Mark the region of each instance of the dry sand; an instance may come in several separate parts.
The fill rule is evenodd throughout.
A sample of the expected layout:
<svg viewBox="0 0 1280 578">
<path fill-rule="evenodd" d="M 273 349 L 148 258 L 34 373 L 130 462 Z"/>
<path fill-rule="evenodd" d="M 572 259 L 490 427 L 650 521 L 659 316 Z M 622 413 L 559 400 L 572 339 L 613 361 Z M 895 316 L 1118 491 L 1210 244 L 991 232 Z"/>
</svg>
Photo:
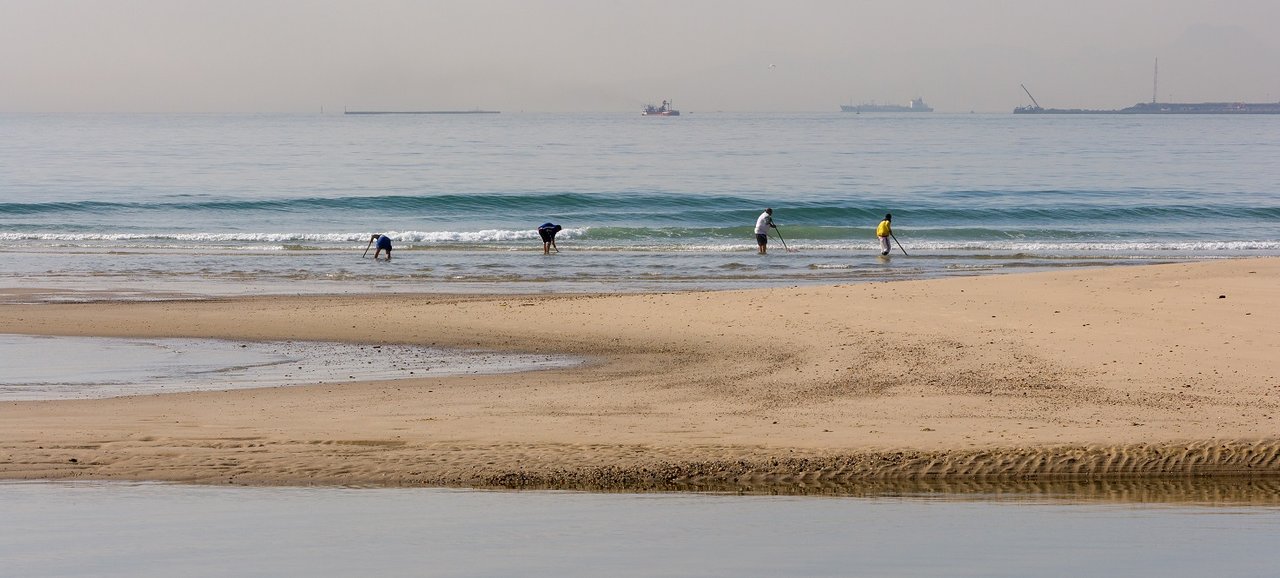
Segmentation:
<svg viewBox="0 0 1280 578">
<path fill-rule="evenodd" d="M 584 355 L 594 361 L 580 368 L 513 375 L 440 378 L 0 405 L 0 478 L 165 480 L 197 483 L 415 485 L 654 489 L 800 487 L 899 480 L 963 483 L 995 479 L 1041 480 L 1208 476 L 1280 477 L 1280 259 L 1269 258 L 838 286 L 639 295 L 279 297 L 205 301 L 117 302 L 0 306 L 0 332 L 29 334 L 307 340 L 413 344 Z"/>
</svg>

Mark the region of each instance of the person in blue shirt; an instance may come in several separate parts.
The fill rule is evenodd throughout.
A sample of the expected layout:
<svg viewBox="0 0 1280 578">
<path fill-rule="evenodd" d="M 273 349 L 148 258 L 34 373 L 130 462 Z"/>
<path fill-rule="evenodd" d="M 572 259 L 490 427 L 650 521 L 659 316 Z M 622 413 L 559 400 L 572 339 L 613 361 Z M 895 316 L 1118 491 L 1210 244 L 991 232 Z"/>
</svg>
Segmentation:
<svg viewBox="0 0 1280 578">
<path fill-rule="evenodd" d="M 384 250 L 386 253 L 386 258 L 389 262 L 391 259 L 392 245 L 391 238 L 383 234 L 374 234 L 371 239 L 371 241 L 376 241 L 376 249 L 374 257 L 376 261 Z"/>
<path fill-rule="evenodd" d="M 543 242 L 543 247 L 544 255 L 550 254 L 550 250 L 554 247 L 558 254 L 558 247 L 555 246 L 555 237 L 558 232 L 562 230 L 562 226 L 549 222 L 540 225 L 537 230 Z"/>
</svg>

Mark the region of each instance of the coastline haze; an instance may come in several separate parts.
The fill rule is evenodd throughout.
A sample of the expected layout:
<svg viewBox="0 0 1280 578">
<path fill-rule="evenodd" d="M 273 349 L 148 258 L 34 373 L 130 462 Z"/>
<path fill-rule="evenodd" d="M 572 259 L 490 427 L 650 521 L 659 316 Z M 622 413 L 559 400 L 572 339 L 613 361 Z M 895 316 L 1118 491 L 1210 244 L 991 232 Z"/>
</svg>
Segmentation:
<svg viewBox="0 0 1280 578">
<path fill-rule="evenodd" d="M 1018 84 L 1023 83 L 1045 107 L 1118 108 L 1152 99 L 1152 59 L 1160 58 L 1160 102 L 1232 101 L 1273 102 L 1280 99 L 1280 79 L 1272 73 L 1280 45 L 1267 28 L 1280 18 L 1280 5 L 1263 1 L 1084 2 L 1063 13 L 1058 3 L 949 2 L 925 0 L 909 4 L 808 1 L 783 6 L 765 2 L 652 2 L 633 6 L 576 1 L 510 2 L 183 2 L 137 1 L 120 3 L 0 1 L 0 77 L 5 79 L 0 112 L 312 112 L 352 109 L 487 109 L 507 112 L 638 111 L 642 104 L 670 98 L 685 111 L 832 111 L 841 103 L 873 101 L 899 103 L 920 95 L 939 112 L 1007 112 L 1027 101 Z"/>
</svg>

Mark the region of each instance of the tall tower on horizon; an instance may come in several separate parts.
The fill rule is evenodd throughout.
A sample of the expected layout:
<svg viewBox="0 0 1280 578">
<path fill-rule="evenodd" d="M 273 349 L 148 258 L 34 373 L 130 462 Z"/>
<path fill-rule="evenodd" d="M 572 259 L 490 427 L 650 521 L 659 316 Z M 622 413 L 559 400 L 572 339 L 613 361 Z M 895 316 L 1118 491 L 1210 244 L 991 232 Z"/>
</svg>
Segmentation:
<svg viewBox="0 0 1280 578">
<path fill-rule="evenodd" d="M 1153 69 L 1153 86 L 1152 105 L 1157 103 L 1158 75 L 1158 57 L 1156 57 Z"/>
</svg>

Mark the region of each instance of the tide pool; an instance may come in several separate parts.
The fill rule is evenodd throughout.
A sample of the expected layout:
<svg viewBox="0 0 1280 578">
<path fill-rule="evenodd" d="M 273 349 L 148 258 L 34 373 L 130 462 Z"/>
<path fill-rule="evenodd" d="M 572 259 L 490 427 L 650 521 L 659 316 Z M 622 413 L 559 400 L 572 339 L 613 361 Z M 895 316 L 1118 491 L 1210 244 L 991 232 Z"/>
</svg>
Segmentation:
<svg viewBox="0 0 1280 578">
<path fill-rule="evenodd" d="M 0 401 L 93 398 L 200 390 L 230 389 L 413 378 L 486 373 L 504 373 L 569 366 L 581 361 L 564 356 L 462 351 L 399 345 L 367 345 L 321 342 L 259 342 L 206 339 L 174 339 L 24 336 L 0 333 L 0 348 L 5 354 L 5 363 L 0 369 Z"/>
</svg>

